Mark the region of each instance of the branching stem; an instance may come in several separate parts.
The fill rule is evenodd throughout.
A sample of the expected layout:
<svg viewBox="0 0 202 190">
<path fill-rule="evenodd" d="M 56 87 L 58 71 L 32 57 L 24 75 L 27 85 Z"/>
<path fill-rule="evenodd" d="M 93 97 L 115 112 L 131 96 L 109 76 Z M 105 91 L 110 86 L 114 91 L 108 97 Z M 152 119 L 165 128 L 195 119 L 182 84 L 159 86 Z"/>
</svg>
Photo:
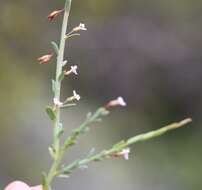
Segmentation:
<svg viewBox="0 0 202 190">
<path fill-rule="evenodd" d="M 101 151 L 102 152 L 92 155 L 88 156 L 83 159 L 77 160 L 70 164 L 63 167 L 61 167 L 61 163 L 66 150 L 77 142 L 79 136 L 84 133 L 88 130 L 90 125 L 101 120 L 103 116 L 109 115 L 108 107 L 109 109 L 109 105 L 113 107 L 117 105 L 117 100 L 109 102 L 112 104 L 107 104 L 108 106 L 101 107 L 93 114 L 88 115 L 87 119 L 79 127 L 75 129 L 69 137 L 65 140 L 64 144 L 60 143 L 60 137 L 63 131 L 63 129 L 60 120 L 60 108 L 72 106 L 76 104 L 66 104 L 62 106 L 55 106 L 53 110 L 48 106 L 47 112 L 53 122 L 53 143 L 49 150 L 53 158 L 53 162 L 48 174 L 44 176 L 42 183 L 43 183 L 43 190 L 50 190 L 50 188 L 54 178 L 60 175 L 66 174 L 70 174 L 74 170 L 81 167 L 86 165 L 94 161 L 100 161 L 104 159 L 114 157 L 112 156 L 135 143 L 148 140 L 162 135 L 167 132 L 183 126 L 191 122 L 190 118 L 184 120 L 177 123 L 174 123 L 157 130 L 135 136 L 125 141 L 122 141 L 112 146 L 110 149 Z M 54 98 L 60 102 L 61 84 L 62 80 L 60 78 L 61 74 L 62 75 L 64 63 L 64 59 L 65 41 L 69 38 L 80 34 L 72 34 L 72 31 L 66 36 L 68 20 L 71 7 L 72 0 L 66 0 L 64 8 L 64 14 L 62 26 L 60 44 L 58 49 L 57 44 L 53 43 L 55 47 L 57 54 L 57 61 L 55 81 L 53 79 L 53 84 Z M 119 101 L 118 104 L 123 106 L 121 101 L 121 105 Z M 84 29 L 86 30 L 84 25 Z"/>
<path fill-rule="evenodd" d="M 68 20 L 71 7 L 71 4 L 72 0 L 66 0 L 65 4 L 63 21 L 62 26 L 60 43 L 59 50 L 57 58 L 56 74 L 55 85 L 55 91 L 54 98 L 60 100 L 61 84 L 61 80 L 59 80 L 59 76 L 61 75 L 62 71 L 64 55 L 65 45 L 65 39 L 67 28 Z M 51 184 L 53 179 L 62 159 L 63 155 L 62 151 L 60 149 L 60 141 L 58 137 L 57 136 L 57 130 L 60 124 L 60 108 L 57 108 L 55 113 L 56 117 L 54 123 L 53 145 L 55 151 L 56 157 L 47 176 L 46 184 L 49 188 Z"/>
</svg>

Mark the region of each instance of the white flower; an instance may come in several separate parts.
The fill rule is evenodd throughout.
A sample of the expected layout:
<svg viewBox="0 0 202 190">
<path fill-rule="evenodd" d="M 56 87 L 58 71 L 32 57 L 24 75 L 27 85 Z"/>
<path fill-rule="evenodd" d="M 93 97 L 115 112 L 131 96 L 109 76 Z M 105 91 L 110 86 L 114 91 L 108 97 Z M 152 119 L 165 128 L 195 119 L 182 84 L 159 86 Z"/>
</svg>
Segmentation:
<svg viewBox="0 0 202 190">
<path fill-rule="evenodd" d="M 88 29 L 84 26 L 86 25 L 82 23 L 81 22 L 79 26 L 80 30 L 86 30 Z"/>
<path fill-rule="evenodd" d="M 127 149 L 124 149 L 120 152 L 116 154 L 119 156 L 123 156 L 124 159 L 127 160 L 129 159 L 130 148 L 125 148 Z"/>
<path fill-rule="evenodd" d="M 73 65 L 75 66 L 71 66 L 71 68 L 70 72 L 76 74 L 74 75 L 78 75 L 77 71 L 78 67 L 77 65 Z"/>
<path fill-rule="evenodd" d="M 72 73 L 75 73 L 73 74 L 78 75 L 77 71 L 78 67 L 79 66 L 75 65 L 73 67 L 72 65 L 70 70 L 64 70 L 64 75 L 66 75 L 66 76 Z"/>
<path fill-rule="evenodd" d="M 85 24 L 81 23 L 80 22 L 79 26 L 78 26 L 72 29 L 74 30 L 71 31 L 75 32 L 82 31 L 80 30 L 86 31 L 87 29 L 85 26 Z"/>
<path fill-rule="evenodd" d="M 122 97 L 118 97 L 117 100 L 118 104 L 121 106 L 126 106 L 127 105 L 123 98 Z"/>
<path fill-rule="evenodd" d="M 126 106 L 127 105 L 123 98 L 120 96 L 116 99 L 115 100 L 111 100 L 106 106 L 108 108 L 109 107 L 122 106 Z"/>
<path fill-rule="evenodd" d="M 77 93 L 74 89 L 73 91 L 73 96 L 67 98 L 64 103 L 69 102 L 71 102 L 75 100 L 79 101 L 81 97 L 79 96 L 81 95 L 77 94 Z"/>
<path fill-rule="evenodd" d="M 73 91 L 73 95 L 76 100 L 79 101 L 81 97 L 80 97 L 79 93 L 78 95 L 74 89 Z"/>
<path fill-rule="evenodd" d="M 55 106 L 60 107 L 64 104 L 61 102 L 56 98 L 54 98 L 53 101 Z"/>
</svg>

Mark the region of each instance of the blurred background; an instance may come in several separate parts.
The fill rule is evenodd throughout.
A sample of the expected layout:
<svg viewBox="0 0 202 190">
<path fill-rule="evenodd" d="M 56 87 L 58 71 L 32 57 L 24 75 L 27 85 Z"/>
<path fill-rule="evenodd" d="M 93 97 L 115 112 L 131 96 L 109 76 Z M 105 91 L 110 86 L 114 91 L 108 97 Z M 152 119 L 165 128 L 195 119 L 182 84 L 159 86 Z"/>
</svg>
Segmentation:
<svg viewBox="0 0 202 190">
<path fill-rule="evenodd" d="M 71 15 L 68 30 L 82 22 L 86 24 L 88 31 L 82 33 L 81 37 L 70 40 L 65 53 L 70 65 L 75 64 L 79 66 L 79 77 L 72 76 L 63 80 L 62 99 L 72 95 L 73 88 L 83 97 L 76 107 L 65 110 L 62 115 L 67 135 L 84 120 L 87 112 L 92 111 L 118 96 L 123 96 L 129 105 L 123 109 L 116 109 L 101 123 L 95 125 L 90 132 L 80 138 L 79 144 L 68 152 L 65 163 L 69 163 L 75 158 L 83 158 L 94 146 L 97 152 L 108 147 L 113 143 L 140 133 L 159 128 L 169 123 L 189 117 L 193 117 L 193 123 L 189 126 L 167 134 L 159 138 L 135 145 L 130 156 L 130 160 L 116 159 L 91 164 L 88 170 L 74 172 L 70 178 L 57 180 L 54 187 L 59 190 L 104 189 L 117 190 L 121 189 L 130 190 L 202 190 L 201 182 L 202 168 L 201 162 L 202 154 L 201 144 L 202 132 L 201 124 L 202 104 L 202 35 L 202 1 L 186 0 L 92 0 L 79 1 L 73 0 Z M 61 16 L 51 23 L 47 21 L 47 15 L 53 10 L 62 8 L 64 0 L 31 0 L 5 1 L 1 0 L 0 5 L 0 98 L 1 102 L 0 117 L 0 189 L 13 180 L 22 180 L 33 185 L 40 183 L 41 171 L 47 171 L 51 163 L 47 148 L 51 142 L 52 134 L 52 126 L 43 108 L 52 102 L 51 85 L 51 80 L 54 76 L 55 62 L 53 61 L 47 65 L 39 65 L 36 60 L 40 56 L 52 52 L 51 41 L 58 41 L 59 37 L 62 18 Z"/>
</svg>

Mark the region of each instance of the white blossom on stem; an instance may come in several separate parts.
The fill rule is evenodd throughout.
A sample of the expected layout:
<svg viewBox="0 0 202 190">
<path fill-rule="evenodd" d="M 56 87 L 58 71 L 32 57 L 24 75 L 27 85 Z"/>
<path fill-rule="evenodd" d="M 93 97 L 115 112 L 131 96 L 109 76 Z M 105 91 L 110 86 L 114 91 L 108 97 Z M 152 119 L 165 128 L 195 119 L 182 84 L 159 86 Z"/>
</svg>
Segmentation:
<svg viewBox="0 0 202 190">
<path fill-rule="evenodd" d="M 76 75 L 78 75 L 77 68 L 78 70 L 78 66 L 76 65 L 72 66 L 71 65 L 71 69 L 67 71 L 65 69 L 64 74 L 64 75 L 68 75 L 72 73 Z"/>
<path fill-rule="evenodd" d="M 130 148 L 125 148 L 127 149 L 123 149 L 121 152 L 117 153 L 121 156 L 123 156 L 125 160 L 128 160 L 129 158 Z"/>
<path fill-rule="evenodd" d="M 126 148 L 122 150 L 122 151 L 114 153 L 110 156 L 114 157 L 122 157 L 126 160 L 130 160 L 129 159 L 130 148 Z"/>
<path fill-rule="evenodd" d="M 87 29 L 85 26 L 85 24 L 81 23 L 80 22 L 79 26 L 78 26 L 72 29 L 74 30 L 71 31 L 75 32 L 82 31 L 80 30 L 86 31 Z"/>
<path fill-rule="evenodd" d="M 54 97 L 53 102 L 56 107 L 61 107 L 63 104 L 64 103 L 60 102 L 56 97 L 55 99 Z"/>
<path fill-rule="evenodd" d="M 128 104 L 124 101 L 123 97 L 119 96 L 117 99 L 113 100 L 112 100 L 106 105 L 107 109 L 109 107 L 122 106 L 123 106 L 123 107 L 127 105 Z"/>
<path fill-rule="evenodd" d="M 81 97 L 80 97 L 79 93 L 78 95 L 74 89 L 73 91 L 73 95 L 76 100 L 79 101 Z"/>
</svg>

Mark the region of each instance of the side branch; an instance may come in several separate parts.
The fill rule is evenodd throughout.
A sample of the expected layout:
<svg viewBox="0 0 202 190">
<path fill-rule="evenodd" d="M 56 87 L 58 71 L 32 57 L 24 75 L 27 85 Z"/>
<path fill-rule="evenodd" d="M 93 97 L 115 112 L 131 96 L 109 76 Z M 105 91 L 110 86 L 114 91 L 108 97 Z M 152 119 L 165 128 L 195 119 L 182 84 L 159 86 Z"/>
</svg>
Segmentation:
<svg viewBox="0 0 202 190">
<path fill-rule="evenodd" d="M 190 117 L 179 122 L 174 123 L 161 128 L 147 133 L 141 134 L 131 138 L 126 141 L 122 141 L 114 145 L 110 149 L 101 151 L 100 153 L 96 154 L 81 160 L 78 160 L 62 168 L 57 174 L 58 175 L 62 175 L 66 174 L 67 175 L 71 173 L 74 170 L 81 167 L 86 165 L 94 161 L 100 161 L 104 159 L 114 157 L 114 155 L 116 155 L 125 148 L 129 147 L 131 145 L 139 142 L 146 141 L 151 139 L 162 135 L 168 132 L 169 131 L 182 127 L 192 122 L 192 119 Z"/>
</svg>

